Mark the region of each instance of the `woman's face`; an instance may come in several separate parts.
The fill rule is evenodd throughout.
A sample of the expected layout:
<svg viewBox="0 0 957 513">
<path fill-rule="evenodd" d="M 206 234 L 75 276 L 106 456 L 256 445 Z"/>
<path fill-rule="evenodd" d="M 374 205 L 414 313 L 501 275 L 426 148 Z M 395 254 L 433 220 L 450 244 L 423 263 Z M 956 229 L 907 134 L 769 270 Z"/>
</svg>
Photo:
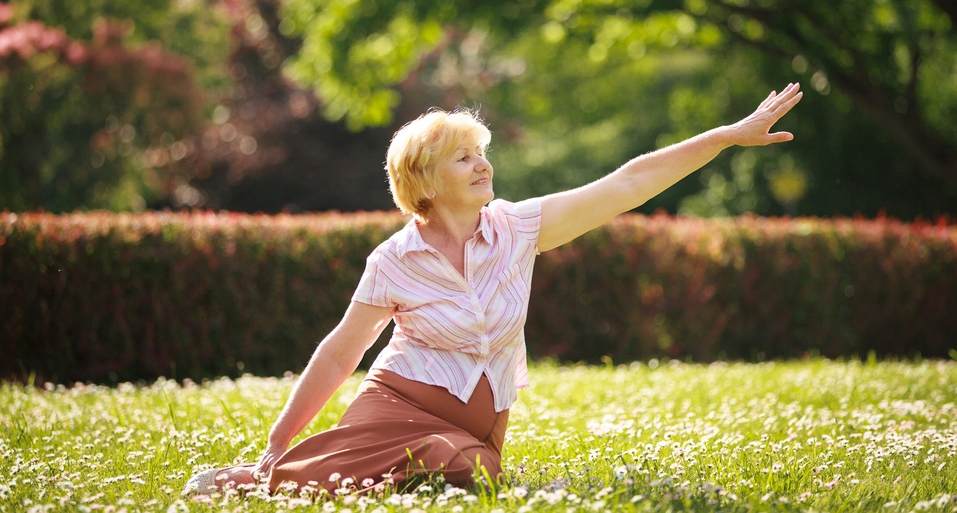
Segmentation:
<svg viewBox="0 0 957 513">
<path fill-rule="evenodd" d="M 432 201 L 434 205 L 447 205 L 454 208 L 466 206 L 474 207 L 478 210 L 495 197 L 492 186 L 493 168 L 484 155 L 484 148 L 480 145 L 473 141 L 464 141 L 451 154 L 448 161 L 439 171 L 435 197 Z"/>
</svg>

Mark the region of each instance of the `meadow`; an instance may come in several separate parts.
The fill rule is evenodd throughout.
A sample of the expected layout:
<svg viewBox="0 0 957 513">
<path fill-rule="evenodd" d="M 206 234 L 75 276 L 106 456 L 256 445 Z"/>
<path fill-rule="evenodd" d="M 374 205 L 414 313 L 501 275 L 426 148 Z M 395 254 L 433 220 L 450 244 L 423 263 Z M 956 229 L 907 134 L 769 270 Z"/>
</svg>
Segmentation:
<svg viewBox="0 0 957 513">
<path fill-rule="evenodd" d="M 653 361 L 600 367 L 535 364 L 531 369 L 532 388 L 522 391 L 512 410 L 504 455 L 506 483 L 493 489 L 460 490 L 433 479 L 406 490 L 386 490 L 360 496 L 345 490 L 330 501 L 312 491 L 271 495 L 261 489 L 192 498 L 180 496 L 183 484 L 196 470 L 256 459 L 296 377 L 219 379 L 198 383 L 161 380 L 151 384 L 48 386 L 0 385 L 0 511 L 267 511 L 299 509 L 329 512 L 390 511 L 878 511 L 882 512 L 957 511 L 957 361 L 878 362 L 813 360 L 789 362 L 695 364 Z M 306 429 L 304 436 L 333 426 L 353 396 L 362 375 L 355 374 Z"/>
</svg>

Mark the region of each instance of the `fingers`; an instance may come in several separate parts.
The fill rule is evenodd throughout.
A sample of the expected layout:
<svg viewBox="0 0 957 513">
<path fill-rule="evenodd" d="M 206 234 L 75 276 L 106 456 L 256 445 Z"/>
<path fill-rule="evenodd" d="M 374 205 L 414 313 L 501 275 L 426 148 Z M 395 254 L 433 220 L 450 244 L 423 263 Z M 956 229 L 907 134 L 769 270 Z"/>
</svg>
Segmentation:
<svg viewBox="0 0 957 513">
<path fill-rule="evenodd" d="M 786 88 L 769 103 L 764 110 L 766 117 L 769 123 L 768 127 L 772 126 L 793 108 L 803 97 L 803 92 L 801 92 L 799 84 L 789 84 Z"/>
<path fill-rule="evenodd" d="M 799 91 L 796 91 L 793 97 L 784 103 L 783 107 L 789 110 L 800 101 L 803 97 L 803 92 Z"/>
<path fill-rule="evenodd" d="M 268 453 L 262 456 L 260 460 L 255 466 L 254 469 L 256 472 L 260 472 L 264 474 L 268 474 L 277 458 L 272 454 Z"/>
<path fill-rule="evenodd" d="M 772 91 L 761 103 L 758 107 L 758 111 L 767 108 L 773 110 L 796 95 L 800 89 L 800 85 L 795 83 L 790 83 L 779 95 L 776 91 Z"/>
<path fill-rule="evenodd" d="M 772 121 L 772 125 L 782 118 L 785 115 L 802 99 L 804 93 L 798 93 L 782 104 L 775 107 L 770 113 Z"/>
<path fill-rule="evenodd" d="M 757 110 L 746 118 L 732 125 L 736 132 L 737 144 L 743 146 L 761 146 L 794 140 L 793 134 L 789 132 L 779 132 L 771 133 L 770 129 L 804 97 L 799 84 L 791 83 L 779 93 L 772 91 L 765 100 L 761 102 Z"/>
<path fill-rule="evenodd" d="M 803 94 L 800 90 L 800 85 L 795 83 L 796 84 L 789 84 L 769 105 L 771 111 L 775 113 L 784 107 L 784 111 L 780 114 L 782 115 L 792 108 L 803 96 Z"/>
<path fill-rule="evenodd" d="M 800 89 L 800 85 L 796 83 L 790 83 L 779 95 L 776 91 L 772 91 L 761 103 L 755 112 L 767 111 L 779 118 L 798 102 L 804 96 Z M 785 109 L 778 115 L 777 111 L 783 108 Z"/>
<path fill-rule="evenodd" d="M 789 132 L 775 132 L 777 133 L 768 134 L 768 138 L 769 144 L 785 142 L 793 140 L 794 138 L 793 134 Z"/>
<path fill-rule="evenodd" d="M 256 481 L 263 480 L 270 474 L 272 463 L 264 464 L 264 462 L 261 462 L 253 468 L 251 474 Z"/>
</svg>

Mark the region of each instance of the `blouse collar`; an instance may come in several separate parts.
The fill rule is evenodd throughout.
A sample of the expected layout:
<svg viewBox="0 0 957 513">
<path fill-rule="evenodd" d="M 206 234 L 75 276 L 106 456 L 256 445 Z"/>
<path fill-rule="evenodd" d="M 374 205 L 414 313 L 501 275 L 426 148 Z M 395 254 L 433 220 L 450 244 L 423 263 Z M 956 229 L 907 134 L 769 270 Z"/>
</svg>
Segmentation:
<svg viewBox="0 0 957 513">
<path fill-rule="evenodd" d="M 402 258 L 408 253 L 414 251 L 436 251 L 432 247 L 423 240 L 415 220 L 413 219 L 398 233 L 399 237 L 396 243 L 396 249 L 399 257 Z M 495 233 L 491 223 L 490 214 L 487 206 L 481 209 L 480 214 L 480 223 L 475 233 L 481 236 L 487 243 L 492 244 L 494 240 Z"/>
</svg>

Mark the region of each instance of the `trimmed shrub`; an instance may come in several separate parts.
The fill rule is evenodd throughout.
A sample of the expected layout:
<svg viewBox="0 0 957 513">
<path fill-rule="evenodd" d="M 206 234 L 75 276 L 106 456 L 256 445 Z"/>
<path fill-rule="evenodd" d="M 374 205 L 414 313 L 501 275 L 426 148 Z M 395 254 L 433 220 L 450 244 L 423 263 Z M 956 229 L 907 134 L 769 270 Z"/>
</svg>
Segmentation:
<svg viewBox="0 0 957 513">
<path fill-rule="evenodd" d="M 57 216 L 47 214 L 7 215 L 0 227 L 0 345 L 4 355 L 1 374 L 6 378 L 25 377 L 33 370 L 49 380 L 124 380 L 165 376 L 194 378 L 242 373 L 275 374 L 303 368 L 317 341 L 335 326 L 348 304 L 370 251 L 403 223 L 400 217 L 390 214 L 287 216 L 147 213 L 139 215 L 94 213 Z"/>
<path fill-rule="evenodd" d="M 553 355 L 561 359 L 594 361 L 603 354 L 618 362 L 662 356 L 697 360 L 787 358 L 816 354 L 828 357 L 862 355 L 947 357 L 949 349 L 957 347 L 957 228 L 944 222 L 907 224 L 888 219 L 868 220 L 772 219 L 749 216 L 719 219 L 621 216 L 604 227 L 539 257 L 526 333 L 533 356 Z"/>
<path fill-rule="evenodd" d="M 0 214 L 0 352 L 0 377 L 27 380 L 33 372 L 50 381 L 106 381 L 236 375 L 245 372 L 272 374 L 302 370 L 317 342 L 336 325 L 347 306 L 370 251 L 407 221 L 394 213 L 331 214 L 288 216 L 194 213 L 109 214 L 100 212 L 59 216 L 47 214 Z M 815 353 L 830 357 L 865 354 L 945 357 L 957 342 L 957 226 L 890 221 L 740 218 L 711 220 L 625 215 L 561 248 L 542 254 L 537 261 L 526 333 L 531 356 L 575 361 L 631 360 L 665 356 L 698 360 L 798 357 Z"/>
</svg>

